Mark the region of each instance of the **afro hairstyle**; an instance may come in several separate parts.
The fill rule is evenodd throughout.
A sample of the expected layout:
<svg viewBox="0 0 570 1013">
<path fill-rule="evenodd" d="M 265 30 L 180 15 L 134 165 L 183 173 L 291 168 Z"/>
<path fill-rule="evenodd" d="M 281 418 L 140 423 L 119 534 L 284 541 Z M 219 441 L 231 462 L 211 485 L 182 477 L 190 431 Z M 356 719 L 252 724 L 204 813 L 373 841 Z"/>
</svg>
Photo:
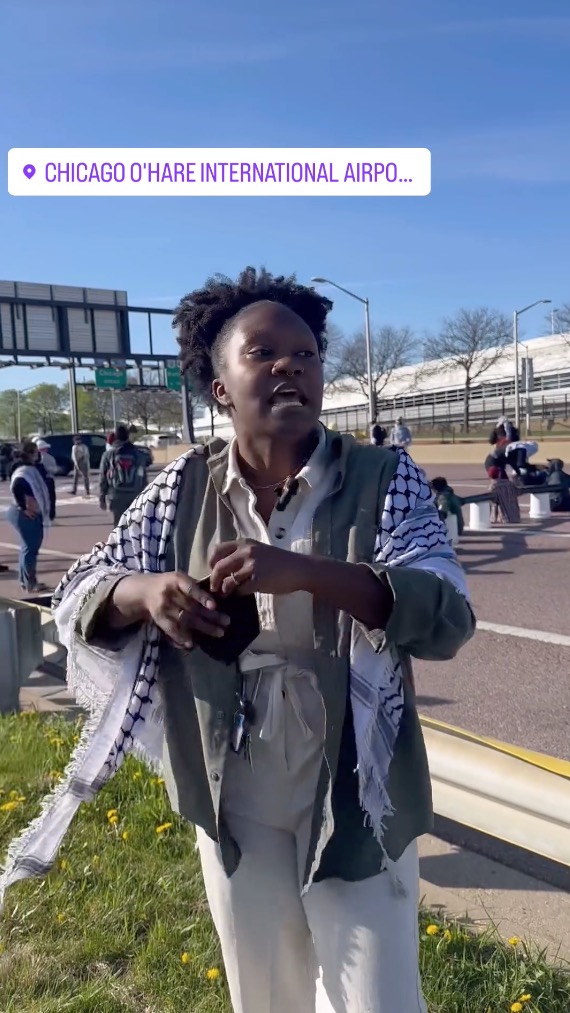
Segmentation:
<svg viewBox="0 0 570 1013">
<path fill-rule="evenodd" d="M 275 277 L 263 268 L 258 271 L 248 266 L 235 281 L 219 273 L 207 280 L 204 286 L 186 295 L 181 301 L 175 312 L 173 327 L 178 330 L 181 372 L 192 380 L 192 389 L 196 395 L 211 403 L 212 399 L 211 387 L 219 365 L 220 352 L 224 342 L 231 332 L 231 324 L 238 313 L 256 302 L 267 300 L 282 304 L 292 310 L 308 325 L 315 337 L 321 358 L 324 359 L 327 345 L 326 318 L 334 304 L 314 289 L 298 283 L 295 275 Z"/>
</svg>

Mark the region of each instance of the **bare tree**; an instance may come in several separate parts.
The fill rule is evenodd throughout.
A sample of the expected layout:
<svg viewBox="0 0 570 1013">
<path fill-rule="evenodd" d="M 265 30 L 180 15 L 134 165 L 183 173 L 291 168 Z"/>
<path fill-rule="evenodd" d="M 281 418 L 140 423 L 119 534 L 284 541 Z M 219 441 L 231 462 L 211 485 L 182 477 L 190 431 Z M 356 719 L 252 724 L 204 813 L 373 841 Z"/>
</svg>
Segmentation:
<svg viewBox="0 0 570 1013">
<path fill-rule="evenodd" d="M 570 345 L 570 303 L 564 303 L 560 308 L 553 312 L 554 314 L 554 323 L 558 333 L 562 334 L 563 338 L 565 339 L 566 343 Z M 548 314 L 548 321 L 550 325 L 552 319 L 550 314 Z"/>
<path fill-rule="evenodd" d="M 451 368 L 462 369 L 465 375 L 464 382 L 464 431 L 468 433 L 470 424 L 469 407 L 470 392 L 473 382 L 494 366 L 504 356 L 506 347 L 512 340 L 511 322 L 503 313 L 487 308 L 479 308 L 474 310 L 462 309 L 452 318 L 444 318 L 439 335 L 428 338 L 424 346 L 425 363 L 420 372 L 423 376 L 433 374 L 441 370 L 443 365 Z"/>
<path fill-rule="evenodd" d="M 372 382 L 373 390 L 376 400 L 385 388 L 395 370 L 410 365 L 417 350 L 417 340 L 409 327 L 398 328 L 385 326 L 374 331 L 371 338 Z M 368 374 L 365 335 L 359 333 L 350 339 L 342 341 L 336 349 L 331 362 L 331 373 L 329 381 L 333 389 L 340 391 L 353 389 L 355 384 L 362 392 L 364 397 L 368 399 Z"/>
</svg>

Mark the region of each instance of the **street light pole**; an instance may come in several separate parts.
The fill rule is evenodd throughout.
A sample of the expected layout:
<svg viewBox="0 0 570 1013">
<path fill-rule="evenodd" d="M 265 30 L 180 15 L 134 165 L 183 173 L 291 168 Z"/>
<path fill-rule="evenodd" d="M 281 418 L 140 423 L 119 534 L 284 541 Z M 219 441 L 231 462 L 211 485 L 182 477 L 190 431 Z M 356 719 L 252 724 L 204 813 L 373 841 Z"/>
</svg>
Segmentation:
<svg viewBox="0 0 570 1013">
<path fill-rule="evenodd" d="M 539 299 L 520 310 L 515 310 L 513 314 L 513 334 L 514 356 L 515 368 L 514 385 L 515 407 L 515 426 L 520 429 L 520 391 L 518 339 L 518 318 L 524 313 L 538 305 L 543 304 L 549 304 L 553 301 L 549 299 Z M 527 391 L 529 386 L 528 367 L 528 349 L 527 352 Z M 529 400 L 527 395 L 527 405 Z"/>
<path fill-rule="evenodd" d="M 312 277 L 311 282 L 315 284 L 329 285 L 341 291 L 364 305 L 365 313 L 365 337 L 367 372 L 368 400 L 369 423 L 372 424 L 377 412 L 373 380 L 372 365 L 372 348 L 370 322 L 369 307 L 369 299 L 362 297 L 338 284 L 328 279 L 320 277 Z"/>
</svg>

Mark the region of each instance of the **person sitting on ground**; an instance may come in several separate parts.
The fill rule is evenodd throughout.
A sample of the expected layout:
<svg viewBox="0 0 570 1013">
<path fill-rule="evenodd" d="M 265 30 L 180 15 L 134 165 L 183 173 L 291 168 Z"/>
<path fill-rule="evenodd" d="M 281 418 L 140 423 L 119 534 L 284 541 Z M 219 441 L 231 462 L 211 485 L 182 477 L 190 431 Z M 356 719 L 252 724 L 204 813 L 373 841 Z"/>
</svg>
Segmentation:
<svg viewBox="0 0 570 1013">
<path fill-rule="evenodd" d="M 118 425 L 115 434 L 115 439 L 111 448 L 103 454 L 100 469 L 100 505 L 103 510 L 109 508 L 112 512 L 114 525 L 118 524 L 121 517 L 147 485 L 147 473 L 145 461 L 140 451 L 130 442 L 128 429 L 123 425 Z"/>
<path fill-rule="evenodd" d="M 488 490 L 493 496 L 491 504 L 491 521 L 497 523 L 520 523 L 521 518 L 517 487 L 509 479 L 505 468 L 495 463 L 487 464 L 494 461 L 490 454 L 486 462 L 486 469 L 491 482 Z"/>
<path fill-rule="evenodd" d="M 562 486 L 561 491 L 550 494 L 550 504 L 552 512 L 566 512 L 570 511 L 570 475 L 564 472 L 564 462 L 560 459 L 548 459 L 549 468 L 546 481 L 547 486 Z"/>
<path fill-rule="evenodd" d="M 387 435 L 387 431 L 380 425 L 375 418 L 370 428 L 370 443 L 377 446 L 384 446 Z"/>
<path fill-rule="evenodd" d="M 449 486 L 445 477 L 436 477 L 430 483 L 435 495 L 436 504 L 441 517 L 445 520 L 449 514 L 457 518 L 457 531 L 459 538 L 464 533 L 464 521 L 461 503 L 460 499 L 456 495 L 452 487 Z"/>
<path fill-rule="evenodd" d="M 504 453 L 508 464 L 519 478 L 528 471 L 528 462 L 531 456 L 537 453 L 538 449 L 538 445 L 535 441 L 525 440 L 517 440 L 507 444 L 504 448 Z"/>
<path fill-rule="evenodd" d="M 392 429 L 390 434 L 389 441 L 392 447 L 406 449 L 412 444 L 412 435 L 410 429 L 405 425 L 402 417 L 397 417 L 395 426 Z"/>
</svg>

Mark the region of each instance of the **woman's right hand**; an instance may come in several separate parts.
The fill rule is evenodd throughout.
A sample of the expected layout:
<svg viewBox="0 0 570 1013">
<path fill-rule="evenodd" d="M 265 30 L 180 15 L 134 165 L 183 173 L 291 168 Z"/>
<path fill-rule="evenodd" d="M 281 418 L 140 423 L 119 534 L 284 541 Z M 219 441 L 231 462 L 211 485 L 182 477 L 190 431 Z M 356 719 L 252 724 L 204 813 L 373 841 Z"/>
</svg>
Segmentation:
<svg viewBox="0 0 570 1013">
<path fill-rule="evenodd" d="M 218 611 L 215 599 L 186 574 L 179 572 L 160 574 L 138 574 L 125 577 L 115 587 L 106 617 L 114 628 L 124 628 L 137 622 L 151 621 L 178 646 L 189 649 L 193 647 L 192 630 L 209 636 L 222 637 L 230 621 L 227 615 Z"/>
<path fill-rule="evenodd" d="M 25 506 L 24 515 L 29 519 L 34 519 L 40 513 L 40 509 L 38 504 L 34 497 L 26 495 L 25 498 Z"/>
</svg>

